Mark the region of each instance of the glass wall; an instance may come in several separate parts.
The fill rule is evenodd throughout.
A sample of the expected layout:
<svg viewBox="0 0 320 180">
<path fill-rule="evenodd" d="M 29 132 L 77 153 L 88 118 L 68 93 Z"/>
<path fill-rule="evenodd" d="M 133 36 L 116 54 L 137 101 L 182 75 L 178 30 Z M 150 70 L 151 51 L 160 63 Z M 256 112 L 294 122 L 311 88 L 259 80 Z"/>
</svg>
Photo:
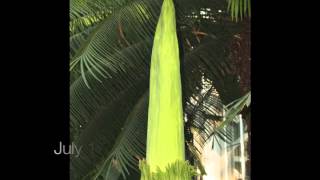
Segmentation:
<svg viewBox="0 0 320 180">
<path fill-rule="evenodd" d="M 248 157 L 248 129 L 243 118 L 240 115 L 235 118 L 233 122 L 226 126 L 224 130 L 226 137 L 218 136 L 219 135 L 212 136 L 210 140 L 206 143 L 203 149 L 201 156 L 201 160 L 204 167 L 207 175 L 202 177 L 198 177 L 198 180 L 249 180 L 250 178 L 249 170 L 247 166 L 249 161 Z"/>
</svg>

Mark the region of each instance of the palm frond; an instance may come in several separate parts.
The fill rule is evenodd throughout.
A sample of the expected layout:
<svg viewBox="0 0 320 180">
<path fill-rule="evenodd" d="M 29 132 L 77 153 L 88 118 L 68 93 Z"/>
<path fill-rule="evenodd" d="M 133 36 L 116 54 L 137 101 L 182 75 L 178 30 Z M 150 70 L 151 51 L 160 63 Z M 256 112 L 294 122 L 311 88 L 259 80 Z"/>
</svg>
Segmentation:
<svg viewBox="0 0 320 180">
<path fill-rule="evenodd" d="M 235 20 L 237 23 L 239 19 L 241 20 L 246 16 L 251 16 L 251 0 L 228 0 L 228 9 L 231 15 L 232 20 Z"/>
<path fill-rule="evenodd" d="M 72 34 L 70 41 L 71 47 L 71 53 L 70 70 L 74 70 L 84 78 L 87 85 L 89 84 L 84 74 L 88 71 L 96 77 L 94 78 L 101 81 L 101 78 L 110 77 L 110 71 L 118 72 L 121 71 L 125 71 L 126 65 L 131 61 L 125 61 L 110 57 L 114 53 L 131 44 L 149 37 L 153 37 L 154 30 L 161 5 L 161 0 L 152 1 L 148 0 L 118 1 L 120 2 L 108 1 L 98 1 L 96 6 L 95 4 L 89 0 L 86 1 L 74 2 L 75 7 L 71 9 L 70 16 L 73 17 L 72 22 L 80 18 L 88 21 L 84 29 L 78 28 L 82 26 L 81 23 L 76 28 L 83 29 L 76 33 Z M 191 5 L 197 5 L 192 8 L 199 7 L 199 12 L 202 6 L 213 7 L 221 9 L 224 0 L 211 2 L 203 1 L 201 4 L 190 1 Z M 185 2 L 177 1 L 176 3 L 179 8 L 178 15 L 179 19 L 185 18 L 187 9 L 190 6 L 185 6 Z M 99 11 L 112 8 L 110 14 L 105 16 Z M 92 14 L 92 12 L 100 12 L 99 14 Z M 73 23 L 75 27 L 78 23 Z M 220 3 L 220 7 L 216 5 Z"/>
<path fill-rule="evenodd" d="M 77 139 L 76 138 L 81 131 L 78 131 L 80 126 L 85 128 L 87 124 L 94 120 L 94 118 L 99 112 L 104 107 L 115 101 L 124 94 L 129 93 L 129 95 L 134 96 L 136 91 L 140 92 L 143 91 L 147 88 L 148 84 L 144 83 L 148 80 L 145 78 L 147 75 L 137 72 L 133 72 L 129 75 L 125 74 L 119 75 L 111 79 L 106 79 L 101 83 L 97 81 L 94 81 L 94 77 L 88 74 L 88 78 L 92 83 L 92 88 L 89 90 L 81 77 L 71 85 L 70 90 L 70 125 L 73 132 L 72 135 L 73 139 Z M 142 86 L 138 83 L 144 82 Z"/>
<path fill-rule="evenodd" d="M 110 72 L 125 72 L 128 65 L 137 65 L 129 60 L 114 58 L 112 55 L 117 52 L 126 47 L 137 42 L 147 39 L 153 36 L 153 32 L 155 27 L 155 20 L 158 15 L 156 8 L 157 3 L 153 3 L 145 0 L 135 0 L 124 3 L 109 16 L 105 18 L 95 25 L 86 37 L 82 36 L 81 41 L 73 41 L 71 48 L 73 51 L 71 55 L 70 66 L 71 71 L 75 68 L 80 68 L 82 77 L 88 86 L 90 85 L 86 79 L 85 73 L 88 71 L 94 76 L 96 80 L 101 81 L 98 75 L 103 78 L 110 77 Z M 134 34 L 137 36 L 126 36 L 126 34 Z"/>
<path fill-rule="evenodd" d="M 147 119 L 148 95 L 146 92 L 138 101 L 128 116 L 126 121 L 124 125 L 124 129 L 122 131 L 119 135 L 111 151 L 98 172 L 96 176 L 100 175 L 106 167 L 110 165 L 109 160 L 116 160 L 119 164 L 119 170 L 124 178 L 126 178 L 126 174 L 130 174 L 128 170 L 130 166 L 134 170 L 138 170 L 137 168 L 138 160 L 145 156 L 145 150 L 147 123 L 146 119 Z M 106 177 L 110 172 L 111 171 L 106 171 Z"/>
<path fill-rule="evenodd" d="M 83 147 L 80 156 L 71 158 L 71 174 L 76 175 L 79 177 L 86 177 L 89 173 L 91 179 L 99 171 L 101 174 L 100 169 L 115 143 L 117 138 L 123 129 L 127 129 L 125 126 L 128 115 L 131 112 L 140 96 L 146 91 L 147 85 L 145 84 L 145 80 L 141 80 L 140 83 L 136 82 L 135 86 L 119 94 L 111 100 L 102 105 L 97 108 L 92 109 L 90 120 L 82 125 L 75 121 L 71 124 L 75 132 L 73 132 L 74 136 L 74 143 L 79 147 Z M 88 104 L 84 100 L 81 105 L 77 105 L 79 110 L 92 108 L 92 104 Z M 117 161 L 111 161 L 115 164 L 119 165 Z M 76 120 L 77 120 L 76 116 L 71 116 Z M 79 125 L 76 130 L 76 125 Z"/>
<path fill-rule="evenodd" d="M 224 114 L 225 119 L 216 129 L 215 127 L 213 131 L 208 138 L 209 138 L 216 133 L 224 134 L 229 132 L 224 128 L 229 124 L 229 123 L 233 121 L 238 114 L 242 111 L 244 107 L 249 107 L 251 102 L 251 91 L 249 92 L 240 98 L 235 100 L 226 106 L 225 107 L 225 116 Z"/>
</svg>

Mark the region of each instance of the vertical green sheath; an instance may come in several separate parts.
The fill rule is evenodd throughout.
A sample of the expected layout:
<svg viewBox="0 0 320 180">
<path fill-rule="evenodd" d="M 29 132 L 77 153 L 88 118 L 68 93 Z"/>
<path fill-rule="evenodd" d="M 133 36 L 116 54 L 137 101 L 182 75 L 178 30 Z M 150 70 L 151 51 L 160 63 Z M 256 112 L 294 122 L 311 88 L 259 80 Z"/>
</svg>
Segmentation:
<svg viewBox="0 0 320 180">
<path fill-rule="evenodd" d="M 177 160 L 184 161 L 185 157 L 183 117 L 181 85 L 180 73 L 179 50 L 176 29 L 175 9 L 174 7 L 173 0 L 164 0 L 161 11 L 155 34 L 151 60 L 150 83 L 150 91 L 148 117 L 147 152 L 147 163 L 150 167 L 150 172 L 156 172 L 158 167 L 163 171 L 170 164 L 175 163 Z"/>
</svg>

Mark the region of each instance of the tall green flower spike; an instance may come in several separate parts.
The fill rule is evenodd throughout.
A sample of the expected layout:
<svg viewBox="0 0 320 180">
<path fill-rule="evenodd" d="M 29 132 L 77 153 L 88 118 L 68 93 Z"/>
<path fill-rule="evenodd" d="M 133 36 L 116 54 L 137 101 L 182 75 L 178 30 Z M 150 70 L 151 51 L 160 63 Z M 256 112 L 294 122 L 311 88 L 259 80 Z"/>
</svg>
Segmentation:
<svg viewBox="0 0 320 180">
<path fill-rule="evenodd" d="M 141 180 L 158 180 L 158 177 L 180 177 L 183 172 L 187 170 L 184 180 L 191 179 L 188 175 L 194 173 L 189 171 L 192 167 L 185 160 L 184 129 L 181 84 L 178 41 L 176 31 L 176 27 L 175 10 L 173 0 L 164 0 L 162 6 L 161 12 L 155 34 L 151 60 L 150 81 L 150 91 L 148 115 L 147 147 L 146 156 L 146 162 L 140 162 L 140 169 L 142 173 Z"/>
</svg>

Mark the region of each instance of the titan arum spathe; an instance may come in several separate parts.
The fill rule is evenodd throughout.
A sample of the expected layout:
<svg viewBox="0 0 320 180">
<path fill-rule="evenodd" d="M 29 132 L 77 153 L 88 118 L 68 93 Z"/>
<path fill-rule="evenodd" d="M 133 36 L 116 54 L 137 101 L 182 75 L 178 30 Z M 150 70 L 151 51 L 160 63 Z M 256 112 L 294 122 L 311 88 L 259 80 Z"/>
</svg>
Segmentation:
<svg viewBox="0 0 320 180">
<path fill-rule="evenodd" d="M 153 44 L 150 75 L 150 91 L 148 117 L 147 146 L 146 161 L 140 164 L 142 175 L 141 179 L 144 180 L 172 179 L 177 180 L 179 179 L 184 180 L 190 179 L 194 172 L 189 164 L 185 160 L 184 130 L 181 83 L 180 72 L 179 52 L 178 41 L 176 31 L 176 27 L 175 10 L 173 0 L 164 0 L 162 6 L 161 12 L 157 26 Z"/>
</svg>

